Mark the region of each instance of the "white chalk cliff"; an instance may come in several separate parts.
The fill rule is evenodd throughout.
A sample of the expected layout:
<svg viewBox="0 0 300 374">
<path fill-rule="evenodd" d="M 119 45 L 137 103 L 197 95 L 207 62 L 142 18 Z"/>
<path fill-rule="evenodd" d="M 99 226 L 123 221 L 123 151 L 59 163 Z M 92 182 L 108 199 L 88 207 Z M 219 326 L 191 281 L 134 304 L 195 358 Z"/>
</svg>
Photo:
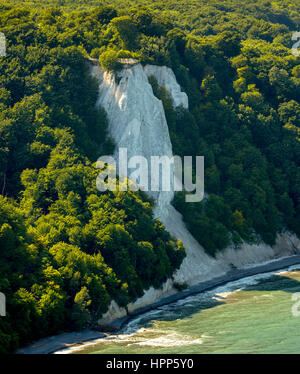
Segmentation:
<svg viewBox="0 0 300 374">
<path fill-rule="evenodd" d="M 174 107 L 177 107 L 181 105 L 186 109 L 188 109 L 188 97 L 186 93 L 182 91 L 180 85 L 178 84 L 173 70 L 165 66 L 146 65 L 144 68 L 144 71 L 148 78 L 152 76 L 156 79 L 159 86 L 164 87 L 168 90 L 171 95 L 173 102 Z"/>
<path fill-rule="evenodd" d="M 159 156 L 166 155 L 171 158 L 173 152 L 163 106 L 161 101 L 154 96 L 148 77 L 153 75 L 157 80 L 158 84 L 166 87 L 172 97 L 174 106 L 182 106 L 188 109 L 188 97 L 181 89 L 171 68 L 149 65 L 143 66 L 139 64 L 122 70 L 117 77 L 112 73 L 104 72 L 98 64 L 92 64 L 90 73 L 99 81 L 99 94 L 97 105 L 103 107 L 107 113 L 109 125 L 109 132 L 115 143 L 117 158 L 119 148 L 127 148 L 128 157 L 143 155 L 149 161 L 151 156 Z M 277 243 L 273 248 L 265 244 L 255 245 L 244 244 L 238 251 L 231 247 L 217 255 L 216 259 L 207 255 L 204 250 L 186 228 L 181 215 L 171 204 L 174 194 L 173 190 L 169 192 L 162 191 L 149 193 L 154 197 L 156 204 L 154 211 L 155 217 L 159 218 L 172 236 L 182 240 L 185 246 L 187 255 L 180 268 L 174 275 L 174 280 L 169 279 L 160 289 L 151 288 L 145 291 L 144 295 L 134 303 L 128 305 L 128 310 L 132 311 L 176 292 L 173 286 L 174 281 L 191 285 L 222 275 L 234 267 L 240 268 L 259 263 L 278 257 L 288 256 L 300 250 L 300 241 L 294 235 L 287 233 L 278 236 Z M 101 320 L 101 324 L 107 323 L 126 314 L 126 310 L 118 307 L 113 301 L 108 311 Z"/>
</svg>

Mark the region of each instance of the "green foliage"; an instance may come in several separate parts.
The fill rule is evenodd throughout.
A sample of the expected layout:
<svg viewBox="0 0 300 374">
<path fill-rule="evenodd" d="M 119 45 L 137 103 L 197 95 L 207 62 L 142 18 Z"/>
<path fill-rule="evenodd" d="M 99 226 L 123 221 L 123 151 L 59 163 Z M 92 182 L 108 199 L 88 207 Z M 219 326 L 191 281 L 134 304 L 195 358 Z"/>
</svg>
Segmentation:
<svg viewBox="0 0 300 374">
<path fill-rule="evenodd" d="M 100 55 L 99 60 L 103 69 L 107 71 L 109 71 L 116 72 L 122 68 L 122 66 L 120 62 L 119 61 L 119 57 L 118 52 L 117 52 L 113 50 L 107 50 Z"/>
<path fill-rule="evenodd" d="M 170 44 L 163 61 L 173 68 L 182 86 L 188 94 L 190 106 L 189 111 L 173 108 L 171 98 L 163 87 L 159 87 L 154 79 L 150 78 L 154 93 L 163 101 L 174 151 L 181 156 L 189 154 L 205 156 L 205 187 L 208 195 L 202 203 L 186 204 L 182 193 L 175 196 L 174 205 L 183 215 L 189 229 L 206 250 L 212 255 L 232 243 L 237 247 L 244 241 L 251 242 L 264 241 L 273 246 L 279 231 L 289 229 L 299 234 L 299 167 L 299 125 L 298 112 L 299 98 L 298 59 L 292 56 L 289 48 L 279 42 L 277 30 L 288 35 L 288 28 L 293 29 L 292 21 L 282 17 L 277 24 L 272 24 L 270 7 L 265 8 L 265 21 L 255 19 L 258 10 L 250 9 L 251 5 L 246 6 L 248 16 L 238 19 L 237 14 L 243 10 L 231 1 L 230 7 L 235 13 L 227 13 L 227 5 L 222 4 L 222 8 L 213 8 L 217 1 L 209 3 L 214 12 L 205 21 L 206 27 L 198 27 L 196 17 L 192 18 L 187 7 L 179 21 L 183 29 L 187 29 L 183 19 L 188 21 L 193 31 L 189 36 L 178 32 L 168 32 L 176 39 L 181 39 L 182 43 Z M 207 8 L 203 7 L 198 12 L 204 14 Z M 226 28 L 222 17 L 226 13 Z M 175 55 L 170 62 L 169 56 L 171 52 Z M 249 22 L 248 33 L 244 23 Z M 180 12 L 178 4 L 175 11 Z"/>
<path fill-rule="evenodd" d="M 0 30 L 6 34 L 8 55 L 0 60 L 0 291 L 6 293 L 8 317 L 0 320 L 0 352 L 10 352 L 29 341 L 65 330 L 74 330 L 93 325 L 107 309 L 113 298 L 122 307 L 142 295 L 143 291 L 151 286 L 158 287 L 179 267 L 185 254 L 182 243 L 173 240 L 159 221 L 153 219 L 151 203 L 142 193 L 99 193 L 95 188 L 96 170 L 93 164 L 101 154 L 113 153 L 113 144 L 106 134 L 107 123 L 105 113 L 95 109 L 98 86 L 88 73 L 87 55 L 99 59 L 103 68 L 115 72 L 120 68 L 119 58 L 134 57 L 142 62 L 168 66 L 173 69 L 179 82 L 189 98 L 189 110 L 174 107 L 169 92 L 150 78 L 154 94 L 163 101 L 174 152 L 180 155 L 204 155 L 206 197 L 202 202 L 185 204 L 183 191 L 175 196 L 174 204 L 182 214 L 190 231 L 212 256 L 230 244 L 239 247 L 244 240 L 250 243 L 262 241 L 274 245 L 278 231 L 287 230 L 300 234 L 299 113 L 300 81 L 299 58 L 291 55 L 291 33 L 299 28 L 300 3 L 289 0 L 273 1 L 202 0 L 164 1 L 141 0 L 121 1 L 110 0 L 100 7 L 98 1 L 48 0 L 37 3 L 26 1 L 26 8 L 22 7 L 20 1 L 11 0 L 1 6 Z"/>
<path fill-rule="evenodd" d="M 92 327 L 108 308 L 113 299 L 122 307 L 143 295 L 144 290 L 152 286 L 158 288 L 178 269 L 185 255 L 182 243 L 173 240 L 158 220 L 153 219 L 152 206 L 144 194 L 128 192 L 100 193 L 96 188 L 97 170 L 94 163 L 101 153 L 113 153 L 113 143 L 106 135 L 107 122 L 105 113 L 95 108 L 98 91 L 97 83 L 90 76 L 85 55 L 89 52 L 99 53 L 102 65 L 109 70 L 118 70 L 120 56 L 132 54 L 127 50 L 105 48 L 111 37 L 124 38 L 119 42 L 125 45 L 127 25 L 119 22 L 113 8 L 99 8 L 87 14 L 66 15 L 60 9 L 52 8 L 34 14 L 27 10 L 7 7 L 0 15 L 0 28 L 7 35 L 8 55 L 0 61 L 1 78 L 0 99 L 1 112 L 0 125 L 0 288 L 7 298 L 7 317 L 0 320 L 0 353 L 10 352 L 35 339 L 64 331 Z M 147 21 L 139 18 L 140 26 Z"/>
<path fill-rule="evenodd" d="M 122 17 L 117 17 L 112 20 L 111 23 L 116 29 L 120 37 L 122 42 L 122 46 L 124 49 L 133 50 L 137 48 L 138 40 L 138 31 L 137 26 L 133 19 L 131 17 L 127 16 L 120 16 Z"/>
</svg>

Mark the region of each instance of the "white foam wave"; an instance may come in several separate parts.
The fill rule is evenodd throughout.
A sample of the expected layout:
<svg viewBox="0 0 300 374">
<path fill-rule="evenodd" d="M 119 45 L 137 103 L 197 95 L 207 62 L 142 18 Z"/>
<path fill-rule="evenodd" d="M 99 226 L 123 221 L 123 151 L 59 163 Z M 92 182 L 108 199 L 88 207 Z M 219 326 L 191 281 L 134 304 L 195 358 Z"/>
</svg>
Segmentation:
<svg viewBox="0 0 300 374">
<path fill-rule="evenodd" d="M 129 344 L 130 345 L 135 345 L 153 347 L 174 347 L 179 346 L 199 344 L 203 344 L 203 340 L 199 338 L 195 339 L 189 336 L 179 334 L 179 333 L 175 332 L 171 332 L 163 336 L 161 336 L 157 338 L 149 339 L 145 338 L 140 341 Z"/>
</svg>

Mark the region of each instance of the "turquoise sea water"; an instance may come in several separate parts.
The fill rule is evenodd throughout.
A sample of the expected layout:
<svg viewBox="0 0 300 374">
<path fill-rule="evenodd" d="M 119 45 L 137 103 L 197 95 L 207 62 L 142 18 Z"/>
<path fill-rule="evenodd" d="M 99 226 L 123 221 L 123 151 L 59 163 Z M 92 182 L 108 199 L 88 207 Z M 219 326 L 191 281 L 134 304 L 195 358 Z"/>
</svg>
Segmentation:
<svg viewBox="0 0 300 374">
<path fill-rule="evenodd" d="M 300 291 L 300 270 L 295 270 L 295 266 L 281 272 L 264 274 L 246 278 L 198 295 L 192 296 L 140 316 L 130 321 L 118 335 L 88 343 L 80 347 L 73 348 L 70 353 L 236 353 L 300 353 L 300 317 L 293 316 L 292 307 L 295 303 L 292 299 L 293 294 Z"/>
</svg>

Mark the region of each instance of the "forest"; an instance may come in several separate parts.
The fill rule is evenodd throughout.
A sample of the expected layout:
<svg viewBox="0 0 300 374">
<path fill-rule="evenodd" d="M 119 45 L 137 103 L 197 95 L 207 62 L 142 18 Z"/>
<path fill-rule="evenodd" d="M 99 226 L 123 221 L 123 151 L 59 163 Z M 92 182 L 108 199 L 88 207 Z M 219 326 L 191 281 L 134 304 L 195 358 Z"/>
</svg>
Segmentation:
<svg viewBox="0 0 300 374">
<path fill-rule="evenodd" d="M 232 244 L 238 249 L 243 242 L 274 244 L 278 233 L 287 230 L 300 234 L 299 202 L 300 190 L 299 160 L 300 156 L 300 57 L 292 54 L 292 34 L 300 28 L 300 4 L 291 0 L 276 1 L 196 0 L 138 1 L 84 1 L 76 0 L 20 1 L 0 2 L 0 31 L 6 35 L 7 55 L 0 58 L 0 289 L 7 297 L 7 318 L 0 318 L 0 353 L 12 352 L 28 342 L 64 331 L 72 331 L 94 326 L 114 298 L 121 307 L 143 295 L 143 291 L 152 286 L 158 289 L 179 267 L 186 253 L 181 241 L 176 241 L 152 215 L 153 202 L 142 192 L 98 192 L 95 183 L 97 172 L 95 163 L 100 154 L 112 154 L 114 146 L 107 134 L 107 120 L 104 111 L 96 110 L 97 85 L 88 72 L 87 57 L 99 59 L 104 69 L 116 71 L 120 68 L 118 58 L 134 57 L 144 64 L 166 65 L 172 68 L 180 85 L 189 97 L 189 110 L 173 107 L 169 93 L 152 78 L 151 82 L 155 96 L 162 99 L 175 155 L 205 156 L 205 189 L 208 197 L 199 203 L 185 203 L 185 192 L 176 194 L 173 204 L 182 213 L 188 229 L 211 256 Z"/>
</svg>

